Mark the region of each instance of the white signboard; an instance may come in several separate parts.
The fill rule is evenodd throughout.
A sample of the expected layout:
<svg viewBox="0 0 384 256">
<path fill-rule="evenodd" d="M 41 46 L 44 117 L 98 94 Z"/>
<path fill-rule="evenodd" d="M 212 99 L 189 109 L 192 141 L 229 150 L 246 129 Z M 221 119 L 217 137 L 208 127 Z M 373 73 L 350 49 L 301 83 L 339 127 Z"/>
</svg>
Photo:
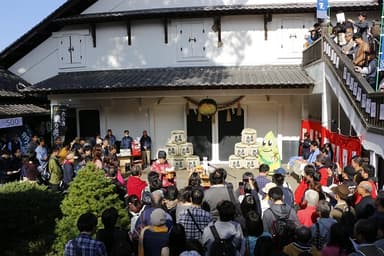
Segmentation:
<svg viewBox="0 0 384 256">
<path fill-rule="evenodd" d="M 14 118 L 0 119 L 0 130 L 1 128 L 5 128 L 21 126 L 23 125 L 23 122 L 22 117 L 18 117 Z"/>
</svg>

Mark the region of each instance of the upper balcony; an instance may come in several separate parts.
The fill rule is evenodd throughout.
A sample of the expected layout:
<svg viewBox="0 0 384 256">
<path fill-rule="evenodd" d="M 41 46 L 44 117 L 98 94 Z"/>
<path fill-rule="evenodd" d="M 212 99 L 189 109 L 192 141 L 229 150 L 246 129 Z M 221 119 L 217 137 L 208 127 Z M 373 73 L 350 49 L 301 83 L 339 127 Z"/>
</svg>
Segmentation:
<svg viewBox="0 0 384 256">
<path fill-rule="evenodd" d="M 349 58 L 342 53 L 340 47 L 328 36 L 324 36 L 303 51 L 303 66 L 308 67 L 315 63 L 324 62 L 336 79 L 337 83 L 332 86 L 339 86 L 341 90 L 345 95 L 360 121 L 366 132 L 384 135 L 384 93 L 380 92 L 375 92 L 366 80 L 361 74 L 355 72 L 353 64 Z"/>
</svg>

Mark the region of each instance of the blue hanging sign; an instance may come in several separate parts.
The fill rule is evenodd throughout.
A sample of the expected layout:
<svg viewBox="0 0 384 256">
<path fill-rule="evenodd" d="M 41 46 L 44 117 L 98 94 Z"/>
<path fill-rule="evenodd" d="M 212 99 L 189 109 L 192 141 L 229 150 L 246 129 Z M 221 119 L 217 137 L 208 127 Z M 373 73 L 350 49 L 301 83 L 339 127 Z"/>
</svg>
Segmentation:
<svg viewBox="0 0 384 256">
<path fill-rule="evenodd" d="M 384 71 L 384 58 L 383 54 L 384 50 L 384 44 L 383 42 L 384 38 L 384 34 L 381 35 L 381 41 L 380 39 L 381 44 L 378 58 L 379 60 L 379 71 Z"/>
<path fill-rule="evenodd" d="M 329 7 L 328 4 L 328 0 L 317 0 L 317 18 L 322 19 L 326 19 L 328 14 L 327 15 L 328 7 Z"/>
</svg>

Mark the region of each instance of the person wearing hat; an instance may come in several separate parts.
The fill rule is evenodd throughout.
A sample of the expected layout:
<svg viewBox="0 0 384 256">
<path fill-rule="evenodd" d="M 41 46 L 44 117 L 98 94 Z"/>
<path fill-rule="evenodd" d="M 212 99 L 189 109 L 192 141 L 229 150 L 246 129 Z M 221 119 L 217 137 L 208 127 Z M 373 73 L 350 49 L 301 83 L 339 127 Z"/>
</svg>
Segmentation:
<svg viewBox="0 0 384 256">
<path fill-rule="evenodd" d="M 174 168 L 168 163 L 167 159 L 167 155 L 165 151 L 161 150 L 158 153 L 158 159 L 154 162 L 153 163 L 151 167 L 151 171 L 153 171 L 159 174 L 160 180 L 162 180 L 162 185 L 163 187 L 167 187 L 171 185 L 176 185 L 176 174 Z"/>
<path fill-rule="evenodd" d="M 333 218 L 339 222 L 340 222 L 341 219 L 344 212 L 349 211 L 351 211 L 355 216 L 355 209 L 347 203 L 352 200 L 348 199 L 351 197 L 350 191 L 347 185 L 343 184 L 340 184 L 340 185 L 332 187 L 331 190 L 333 194 L 333 195 L 337 202 L 333 209 L 331 210 L 330 215 Z"/>
<path fill-rule="evenodd" d="M 353 62 L 354 65 L 362 68 L 363 67 L 366 65 L 367 55 L 368 55 L 370 51 L 369 44 L 365 41 L 363 39 L 361 34 L 360 33 L 356 33 L 353 35 L 353 39 L 356 44 L 355 52 L 355 56 Z"/>
<path fill-rule="evenodd" d="M 338 170 L 339 174 L 338 177 L 339 181 L 342 181 L 342 184 L 346 185 L 348 188 L 350 192 L 349 194 L 352 195 L 355 193 L 357 186 L 356 182 L 354 181 L 355 171 L 353 167 L 349 165 L 347 166 L 345 166 L 342 170 L 339 166 Z"/>
<path fill-rule="evenodd" d="M 167 220 L 166 212 L 162 208 L 157 208 L 152 211 L 150 218 L 151 225 L 143 228 L 140 234 L 139 247 L 138 254 L 139 256 L 150 255 L 163 255 L 160 253 L 168 248 L 169 238 L 169 234 L 167 226 L 165 225 Z"/>
<path fill-rule="evenodd" d="M 269 182 L 263 187 L 262 191 L 265 195 L 260 202 L 261 209 L 262 215 L 263 215 L 266 210 L 270 207 L 270 201 L 271 199 L 268 194 L 269 190 L 277 186 L 275 183 L 271 182 Z"/>
</svg>

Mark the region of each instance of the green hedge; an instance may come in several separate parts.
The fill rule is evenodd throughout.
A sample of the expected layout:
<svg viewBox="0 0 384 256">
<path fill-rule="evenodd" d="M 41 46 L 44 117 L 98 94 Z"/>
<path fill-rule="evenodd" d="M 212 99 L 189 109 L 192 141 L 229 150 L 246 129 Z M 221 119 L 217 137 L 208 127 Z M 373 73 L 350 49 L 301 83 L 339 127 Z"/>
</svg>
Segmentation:
<svg viewBox="0 0 384 256">
<path fill-rule="evenodd" d="M 76 225 L 78 217 L 82 214 L 89 211 L 99 216 L 98 227 L 102 228 L 100 217 L 103 211 L 112 206 L 119 210 L 119 221 L 118 225 L 124 228 L 128 228 L 129 224 L 129 220 L 128 213 L 125 209 L 124 204 L 118 197 L 117 193 L 115 193 L 115 185 L 112 184 L 110 180 L 106 178 L 103 171 L 98 169 L 94 164 L 90 163 L 80 170 L 75 178 L 71 183 L 67 194 L 61 204 L 61 209 L 63 216 L 57 223 L 55 232 L 57 237 L 54 244 L 52 253 L 56 255 L 62 255 L 67 241 L 77 236 L 79 232 Z"/>
<path fill-rule="evenodd" d="M 11 182 L 0 187 L 0 233 L 1 231 L 0 247 L 1 255 L 45 255 L 49 250 L 55 237 L 54 233 L 55 225 L 55 219 L 61 217 L 60 207 L 60 203 L 62 199 L 62 195 L 52 192 L 45 186 L 41 186 L 35 183 L 23 182 Z"/>
</svg>

